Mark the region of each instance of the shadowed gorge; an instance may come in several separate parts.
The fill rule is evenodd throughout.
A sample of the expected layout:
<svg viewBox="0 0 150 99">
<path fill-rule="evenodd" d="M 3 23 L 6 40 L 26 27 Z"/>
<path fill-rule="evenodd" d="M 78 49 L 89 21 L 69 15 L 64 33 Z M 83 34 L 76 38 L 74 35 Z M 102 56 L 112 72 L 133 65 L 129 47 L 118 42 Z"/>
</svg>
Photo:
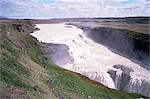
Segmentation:
<svg viewBox="0 0 150 99">
<path fill-rule="evenodd" d="M 149 58 L 149 41 L 150 35 L 127 30 L 116 29 L 103 27 L 95 28 L 85 27 L 83 29 L 91 39 L 92 39 L 96 42 L 102 44 L 107 47 L 111 50 L 117 53 L 127 57 L 131 59 L 131 60 L 140 64 L 141 64 L 141 66 L 149 70 L 150 70 L 150 66 L 149 63 L 150 59 Z"/>
</svg>

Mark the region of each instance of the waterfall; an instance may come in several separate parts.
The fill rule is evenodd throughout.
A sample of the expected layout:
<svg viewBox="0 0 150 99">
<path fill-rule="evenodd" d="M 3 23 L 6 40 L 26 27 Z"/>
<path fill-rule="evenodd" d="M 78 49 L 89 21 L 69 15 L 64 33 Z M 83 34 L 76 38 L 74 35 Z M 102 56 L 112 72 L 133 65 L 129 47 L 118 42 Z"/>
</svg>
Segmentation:
<svg viewBox="0 0 150 99">
<path fill-rule="evenodd" d="M 65 69 L 73 71 L 79 73 L 88 77 L 92 80 L 94 80 L 110 88 L 117 89 L 119 89 L 122 85 L 119 84 L 123 82 L 121 77 L 125 77 L 127 76 L 122 76 L 124 71 L 113 67 L 118 64 L 126 66 L 132 69 L 132 75 L 128 75 L 133 79 L 136 79 L 136 77 L 140 77 L 138 79 L 142 78 L 145 82 L 150 83 L 150 71 L 147 70 L 143 68 L 139 65 L 133 62 L 129 59 L 119 55 L 113 52 L 106 47 L 102 45 L 95 42 L 86 36 L 86 35 L 83 30 L 71 25 L 67 25 L 63 23 L 58 23 L 60 24 L 37 24 L 37 26 L 40 30 L 33 33 L 31 35 L 35 37 L 40 41 L 47 43 L 51 43 L 59 45 L 57 49 L 57 51 L 52 52 L 50 56 L 56 55 L 55 56 L 55 58 L 51 57 L 54 62 L 59 63 L 58 65 Z M 143 94 L 143 92 L 138 92 L 134 85 L 132 80 L 128 79 L 130 80 L 126 88 L 122 89 L 129 92 L 135 92 Z M 150 93 L 150 88 L 148 88 L 144 95 L 149 95 L 148 90 Z M 112 77 L 111 73 L 113 72 L 109 73 L 112 70 L 116 72 L 112 73 L 116 76 Z M 61 48 L 62 44 L 66 46 L 68 47 L 66 48 Z M 51 51 L 52 49 L 56 50 L 56 45 L 55 47 L 51 46 Z M 131 88 L 130 90 L 131 86 L 133 86 L 132 90 Z M 66 62 L 64 64 L 63 60 L 64 61 Z M 60 63 L 63 62 L 63 64 Z"/>
</svg>

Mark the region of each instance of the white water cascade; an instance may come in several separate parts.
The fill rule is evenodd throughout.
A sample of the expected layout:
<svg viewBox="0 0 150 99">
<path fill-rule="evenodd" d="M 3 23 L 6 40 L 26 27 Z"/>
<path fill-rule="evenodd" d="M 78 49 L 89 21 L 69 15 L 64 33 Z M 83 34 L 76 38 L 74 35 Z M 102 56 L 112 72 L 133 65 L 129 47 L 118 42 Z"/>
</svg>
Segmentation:
<svg viewBox="0 0 150 99">
<path fill-rule="evenodd" d="M 139 65 L 133 62 L 127 58 L 119 55 L 113 52 L 106 47 L 97 43 L 96 43 L 87 37 L 85 33 L 80 29 L 74 26 L 70 25 L 65 25 L 64 23 L 61 23 L 57 24 L 37 24 L 37 28 L 41 29 L 40 30 L 33 33 L 31 35 L 37 38 L 38 40 L 46 43 L 63 44 L 67 45 L 69 49 L 68 51 L 70 56 L 75 60 L 71 63 L 67 63 L 62 65 L 61 63 L 59 64 L 58 65 L 65 69 L 73 71 L 79 73 L 88 77 L 91 79 L 101 83 L 102 84 L 110 88 L 117 89 L 115 83 L 119 83 L 119 81 L 114 82 L 108 71 L 112 70 L 116 71 L 116 78 L 120 77 L 123 71 L 121 69 L 117 69 L 112 66 L 117 65 L 123 65 L 128 67 L 132 69 L 134 71 L 130 72 L 131 79 L 128 85 L 132 86 L 133 81 L 143 82 L 142 81 L 150 82 L 150 71 L 147 70 L 143 68 Z M 140 93 L 139 90 L 134 87 L 134 89 L 129 88 L 129 92 L 136 92 Z M 150 92 L 145 95 L 150 95 Z M 150 91 L 149 87 L 147 90 Z"/>
</svg>

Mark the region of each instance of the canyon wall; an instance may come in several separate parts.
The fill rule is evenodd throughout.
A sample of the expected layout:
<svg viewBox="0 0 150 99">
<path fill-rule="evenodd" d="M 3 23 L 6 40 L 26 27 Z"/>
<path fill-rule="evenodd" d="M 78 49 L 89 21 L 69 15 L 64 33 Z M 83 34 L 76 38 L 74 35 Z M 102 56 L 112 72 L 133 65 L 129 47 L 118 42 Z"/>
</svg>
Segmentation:
<svg viewBox="0 0 150 99">
<path fill-rule="evenodd" d="M 103 27 L 99 27 L 95 28 L 86 27 L 82 29 L 87 33 L 88 37 L 89 37 L 96 42 L 103 45 L 107 47 L 114 52 L 121 55 L 126 57 L 139 64 L 143 67 L 149 70 L 150 70 L 149 60 L 150 62 L 149 53 L 149 41 L 150 35 L 127 30 L 116 29 Z"/>
</svg>

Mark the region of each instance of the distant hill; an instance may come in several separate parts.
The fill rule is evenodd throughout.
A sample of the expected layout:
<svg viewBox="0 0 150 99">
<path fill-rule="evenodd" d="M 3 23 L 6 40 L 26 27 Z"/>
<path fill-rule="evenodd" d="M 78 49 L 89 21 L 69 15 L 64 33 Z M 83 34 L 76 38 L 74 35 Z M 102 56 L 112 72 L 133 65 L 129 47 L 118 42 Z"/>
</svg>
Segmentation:
<svg viewBox="0 0 150 99">
<path fill-rule="evenodd" d="M 125 20 L 129 23 L 137 23 L 146 24 L 150 24 L 150 17 L 126 17 Z"/>
<path fill-rule="evenodd" d="M 30 20 L 34 23 L 50 23 L 55 22 L 53 23 L 58 22 L 75 22 L 79 21 L 84 22 L 124 22 L 133 24 L 137 23 L 138 24 L 149 24 L 150 22 L 150 17 L 125 17 L 121 18 L 115 17 L 117 18 L 113 17 L 108 17 L 104 18 L 61 18 L 47 19 L 29 19 L 29 21 Z M 28 20 L 28 19 L 25 19 L 23 20 Z"/>
<path fill-rule="evenodd" d="M 10 19 L 2 16 L 1 16 L 0 15 L 0 20 L 1 20 Z"/>
<path fill-rule="evenodd" d="M 106 17 L 100 18 L 102 17 L 90 18 L 86 17 L 74 18 L 60 18 L 46 19 L 21 19 L 22 20 L 30 20 L 34 23 L 39 23 L 37 24 L 42 23 L 50 23 L 55 22 L 53 23 L 58 22 L 77 22 L 75 21 L 89 22 L 87 21 L 94 22 L 98 21 L 103 22 L 120 22 L 133 23 L 146 24 L 150 24 L 150 17 L 148 16 L 138 16 L 136 17 Z M 5 17 L 1 16 L 0 15 L 0 20 L 14 20 L 10 18 Z M 20 19 L 19 17 L 18 19 L 13 19 L 16 20 L 20 20 Z"/>
</svg>

